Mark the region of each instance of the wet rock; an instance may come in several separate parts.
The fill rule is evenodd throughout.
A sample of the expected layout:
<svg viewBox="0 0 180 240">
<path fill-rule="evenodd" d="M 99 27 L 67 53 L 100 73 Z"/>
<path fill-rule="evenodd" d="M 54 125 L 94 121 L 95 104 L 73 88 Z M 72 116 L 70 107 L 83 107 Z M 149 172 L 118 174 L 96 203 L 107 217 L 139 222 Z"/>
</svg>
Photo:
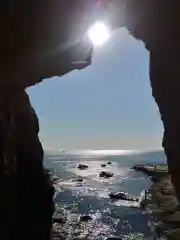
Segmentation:
<svg viewBox="0 0 180 240">
<path fill-rule="evenodd" d="M 54 216 L 53 215 L 52 220 L 53 223 L 64 224 L 66 223 L 66 219 L 60 216 Z"/>
<path fill-rule="evenodd" d="M 107 164 L 110 165 L 113 163 L 109 161 Z"/>
<path fill-rule="evenodd" d="M 88 166 L 87 165 L 79 164 L 77 168 L 83 170 L 88 168 Z"/>
<path fill-rule="evenodd" d="M 128 197 L 127 193 L 123 192 L 118 192 L 116 193 L 110 193 L 109 196 L 111 199 L 115 199 L 119 200 L 119 199 L 123 200 L 127 200 L 128 198 Z"/>
<path fill-rule="evenodd" d="M 106 164 L 102 164 L 101 167 L 106 167 L 108 165 Z"/>
<path fill-rule="evenodd" d="M 99 176 L 101 177 L 108 178 L 113 177 L 115 175 L 113 173 L 109 172 L 102 171 Z"/>
<path fill-rule="evenodd" d="M 132 167 L 133 170 L 145 172 L 146 174 L 147 170 L 146 168 L 145 165 L 142 165 L 138 164 L 140 165 L 136 165 Z"/>
<path fill-rule="evenodd" d="M 81 179 L 75 179 L 71 181 L 75 182 L 83 182 L 85 180 Z"/>
<path fill-rule="evenodd" d="M 111 199 L 116 200 L 120 200 L 133 201 L 133 202 L 138 200 L 132 196 L 129 195 L 125 192 L 118 192 L 116 193 L 110 193 L 109 196 Z"/>
<path fill-rule="evenodd" d="M 80 221 L 83 222 L 89 221 L 92 220 L 92 219 L 93 218 L 88 215 L 84 215 L 80 217 Z"/>
</svg>

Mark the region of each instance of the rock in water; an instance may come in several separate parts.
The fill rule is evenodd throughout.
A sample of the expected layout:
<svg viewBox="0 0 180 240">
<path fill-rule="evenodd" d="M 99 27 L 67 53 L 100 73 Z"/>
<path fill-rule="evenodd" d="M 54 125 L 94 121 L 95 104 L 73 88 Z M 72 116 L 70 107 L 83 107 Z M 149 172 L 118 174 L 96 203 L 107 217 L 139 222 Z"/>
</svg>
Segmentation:
<svg viewBox="0 0 180 240">
<path fill-rule="evenodd" d="M 106 164 L 102 164 L 101 167 L 106 167 L 107 165 Z"/>
<path fill-rule="evenodd" d="M 110 193 L 109 196 L 111 199 L 118 200 L 123 200 L 130 201 L 134 202 L 138 200 L 132 196 L 128 195 L 128 193 L 124 192 L 118 192 L 116 193 Z"/>
<path fill-rule="evenodd" d="M 110 165 L 113 163 L 109 161 L 107 164 Z"/>
<path fill-rule="evenodd" d="M 102 171 L 99 176 L 101 177 L 108 178 L 113 177 L 114 174 L 109 172 Z"/>
<path fill-rule="evenodd" d="M 87 165 L 79 164 L 77 168 L 83 170 L 88 168 L 88 166 Z"/>
<path fill-rule="evenodd" d="M 109 196 L 111 199 L 117 199 L 118 200 L 119 199 L 124 200 L 128 200 L 128 198 L 127 193 L 123 192 L 119 192 L 115 193 L 110 193 Z"/>
<path fill-rule="evenodd" d="M 75 182 L 83 182 L 85 180 L 81 179 L 75 179 L 71 181 Z"/>
<path fill-rule="evenodd" d="M 88 215 L 84 215 L 80 217 L 80 221 L 83 222 L 89 221 L 92 220 L 92 219 L 93 218 Z"/>
</svg>

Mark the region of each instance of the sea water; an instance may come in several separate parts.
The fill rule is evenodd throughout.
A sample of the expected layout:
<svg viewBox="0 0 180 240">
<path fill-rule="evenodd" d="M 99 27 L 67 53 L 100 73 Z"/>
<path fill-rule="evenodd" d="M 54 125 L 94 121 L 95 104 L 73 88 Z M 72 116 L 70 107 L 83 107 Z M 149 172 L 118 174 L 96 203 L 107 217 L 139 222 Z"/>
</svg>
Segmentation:
<svg viewBox="0 0 180 240">
<path fill-rule="evenodd" d="M 165 163 L 165 157 L 162 151 L 144 153 L 136 152 L 137 153 L 129 152 L 130 153 L 122 152 L 94 151 L 70 153 L 63 151 L 59 153 L 46 153 L 44 163 L 47 168 L 53 169 L 54 174 L 60 178 L 55 187 L 57 191 L 55 197 L 56 209 L 56 213 L 67 219 L 67 222 L 61 226 L 57 225 L 55 226 L 57 233 L 60 231 L 62 239 L 70 239 L 103 240 L 109 237 L 117 237 L 124 240 L 147 240 L 154 239 L 153 234 L 149 225 L 148 218 L 146 212 L 141 209 L 138 202 L 130 202 L 121 200 L 113 201 L 109 198 L 109 192 L 126 192 L 130 195 L 138 198 L 143 189 L 147 189 L 151 184 L 147 176 L 140 172 L 137 172 L 131 169 L 135 164 L 156 163 Z M 108 179 L 100 178 L 98 174 L 102 171 L 114 172 L 114 176 Z M 93 220 L 81 223 L 78 218 L 83 215 L 89 215 Z M 81 170 L 77 168 L 78 164 L 84 164 L 89 166 L 86 170 Z M 75 182 L 72 180 L 82 178 L 84 182 Z M 101 165 L 108 162 L 112 162 L 105 167 L 101 167 Z"/>
</svg>

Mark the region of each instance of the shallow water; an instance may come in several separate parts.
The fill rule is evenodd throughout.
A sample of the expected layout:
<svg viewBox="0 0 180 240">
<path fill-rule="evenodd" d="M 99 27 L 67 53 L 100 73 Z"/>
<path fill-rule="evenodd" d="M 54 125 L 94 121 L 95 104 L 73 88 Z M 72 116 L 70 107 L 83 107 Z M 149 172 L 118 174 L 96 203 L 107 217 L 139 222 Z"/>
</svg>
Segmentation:
<svg viewBox="0 0 180 240">
<path fill-rule="evenodd" d="M 163 161 L 164 157 L 163 155 L 146 155 L 141 154 L 121 156 L 116 155 L 114 156 L 93 155 L 89 154 L 76 155 L 64 154 L 53 155 L 46 155 L 45 162 L 45 166 L 49 168 L 53 168 L 55 175 L 59 176 L 60 180 L 55 186 L 57 190 L 55 199 L 56 205 L 56 213 L 59 213 L 67 219 L 67 223 L 61 226 L 57 225 L 53 225 L 55 229 L 63 234 L 61 238 L 68 239 L 94 239 L 103 240 L 111 236 L 117 236 L 124 240 L 140 240 L 144 239 L 148 240 L 153 239 L 153 235 L 149 226 L 147 215 L 139 207 L 139 203 L 135 202 L 130 202 L 121 200 L 117 201 L 109 200 L 108 193 L 113 192 L 124 191 L 133 196 L 138 197 L 143 189 L 148 188 L 151 183 L 143 173 L 133 171 L 131 168 L 134 164 L 157 161 Z M 101 171 L 108 171 L 114 173 L 113 177 L 109 179 L 103 179 L 98 176 Z M 92 220 L 84 223 L 79 223 L 79 219 L 80 215 L 88 215 L 92 217 Z M 89 165 L 88 169 L 84 170 L 76 169 L 79 163 Z M 73 182 L 72 179 L 82 178 L 85 182 L 81 183 Z M 109 161 L 113 163 L 104 168 L 100 165 Z"/>
</svg>

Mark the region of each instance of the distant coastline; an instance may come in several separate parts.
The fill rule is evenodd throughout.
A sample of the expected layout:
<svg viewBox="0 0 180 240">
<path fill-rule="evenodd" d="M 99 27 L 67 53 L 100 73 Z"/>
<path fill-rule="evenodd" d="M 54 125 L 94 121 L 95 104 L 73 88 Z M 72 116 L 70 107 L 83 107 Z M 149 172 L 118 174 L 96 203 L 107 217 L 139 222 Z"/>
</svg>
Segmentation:
<svg viewBox="0 0 180 240">
<path fill-rule="evenodd" d="M 141 150 L 131 149 L 133 150 L 127 149 L 66 149 L 54 150 L 44 149 L 45 153 L 50 154 L 79 154 L 79 155 L 83 154 L 102 155 L 127 155 L 146 154 L 150 154 L 154 153 L 155 154 L 159 153 L 161 154 L 164 152 L 163 149 L 147 150 Z"/>
</svg>

